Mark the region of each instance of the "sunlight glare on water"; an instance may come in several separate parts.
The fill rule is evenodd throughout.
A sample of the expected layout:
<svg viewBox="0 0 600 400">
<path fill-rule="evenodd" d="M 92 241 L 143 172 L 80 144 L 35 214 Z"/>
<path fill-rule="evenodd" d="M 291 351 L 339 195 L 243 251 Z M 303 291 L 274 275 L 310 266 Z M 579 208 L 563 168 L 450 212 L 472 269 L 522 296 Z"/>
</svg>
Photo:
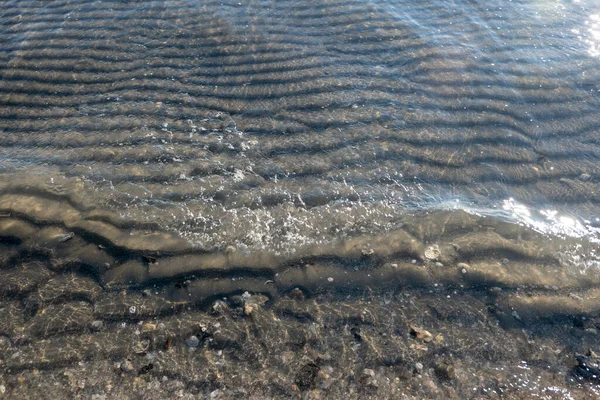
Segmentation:
<svg viewBox="0 0 600 400">
<path fill-rule="evenodd" d="M 589 31 L 589 35 L 586 41 L 589 47 L 588 51 L 591 56 L 598 57 L 600 56 L 600 14 L 598 13 L 596 14 L 592 14 L 586 22 L 587 27 Z"/>
<path fill-rule="evenodd" d="M 531 208 L 511 198 L 503 201 L 502 209 L 510 213 L 512 218 L 542 233 L 562 237 L 585 238 L 593 242 L 599 242 L 600 229 L 590 225 L 589 221 L 581 221 L 575 217 L 567 215 L 554 209 L 541 209 L 533 212 Z"/>
</svg>

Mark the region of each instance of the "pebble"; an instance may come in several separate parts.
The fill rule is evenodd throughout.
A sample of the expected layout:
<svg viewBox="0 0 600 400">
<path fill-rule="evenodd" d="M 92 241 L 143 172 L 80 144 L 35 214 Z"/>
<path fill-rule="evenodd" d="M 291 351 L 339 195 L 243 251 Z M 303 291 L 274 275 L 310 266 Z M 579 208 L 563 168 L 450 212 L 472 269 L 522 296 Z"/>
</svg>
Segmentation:
<svg viewBox="0 0 600 400">
<path fill-rule="evenodd" d="M 130 360 L 125 360 L 125 361 L 121 363 L 120 368 L 122 372 L 130 372 L 134 370 L 134 367 Z"/>
<path fill-rule="evenodd" d="M 440 268 L 444 266 L 441 262 L 437 262 L 434 264 L 435 266 Z"/>
<path fill-rule="evenodd" d="M 364 384 L 365 385 L 370 386 L 377 387 L 377 382 L 375 378 L 375 371 L 372 369 L 365 368 L 362 372 L 361 379 L 360 377 L 360 382 Z"/>
<path fill-rule="evenodd" d="M 136 354 L 145 354 L 146 352 L 149 348 L 150 344 L 150 340 L 146 339 L 145 339 L 133 345 L 133 349 Z"/>
<path fill-rule="evenodd" d="M 492 287 L 487 290 L 492 294 L 497 295 L 501 293 L 502 292 L 502 288 L 498 287 Z"/>
<path fill-rule="evenodd" d="M 457 264 L 457 267 L 461 269 L 467 269 L 467 270 L 471 267 L 467 264 L 462 262 Z"/>
<path fill-rule="evenodd" d="M 464 268 L 460 271 L 464 274 L 468 273 L 466 272 L 468 271 Z"/>
<path fill-rule="evenodd" d="M 521 319 L 517 311 L 515 310 L 513 310 L 511 314 L 515 319 L 520 321 Z"/>
<path fill-rule="evenodd" d="M 258 308 L 256 305 L 248 303 L 245 303 L 243 307 L 244 314 L 247 316 L 249 316 Z"/>
<path fill-rule="evenodd" d="M 216 300 L 212 307 L 212 310 L 214 313 L 221 314 L 225 313 L 228 309 L 229 308 L 226 302 L 225 302 L 221 300 Z"/>
<path fill-rule="evenodd" d="M 439 361 L 435 363 L 434 369 L 436 373 L 440 378 L 445 379 L 454 379 L 456 376 L 455 370 L 454 366 L 451 361 Z"/>
<path fill-rule="evenodd" d="M 506 264 L 505 265 L 509 263 L 510 262 L 508 258 L 504 258 L 503 260 L 502 258 L 502 264 Z"/>
<path fill-rule="evenodd" d="M 152 323 L 144 323 L 142 326 L 141 332 L 144 333 L 146 333 L 151 332 L 157 329 L 156 325 Z"/>
<path fill-rule="evenodd" d="M 386 305 L 390 304 L 393 298 L 393 292 L 385 292 L 383 298 L 384 304 Z"/>
<path fill-rule="evenodd" d="M 364 377 L 368 377 L 372 378 L 375 377 L 375 371 L 372 369 L 367 369 L 369 368 L 362 370 L 362 376 Z"/>
<path fill-rule="evenodd" d="M 304 300 L 305 297 L 304 294 L 301 289 L 298 288 L 294 288 L 290 293 L 290 297 L 295 300 Z"/>
<path fill-rule="evenodd" d="M 104 325 L 103 321 L 101 320 L 94 320 L 90 325 L 90 330 L 97 332 L 103 329 Z"/>
<path fill-rule="evenodd" d="M 434 260 L 439 258 L 441 254 L 440 250 L 438 245 L 431 245 L 425 250 L 424 254 L 427 259 Z"/>
<path fill-rule="evenodd" d="M 220 399 L 224 397 L 225 395 L 225 394 L 222 390 L 218 389 L 216 389 L 209 394 L 209 398 L 212 399 Z"/>
<path fill-rule="evenodd" d="M 194 335 L 192 335 L 185 340 L 186 345 L 190 347 L 194 348 L 199 346 L 200 341 L 198 337 Z"/>
<path fill-rule="evenodd" d="M 412 336 L 416 338 L 425 342 L 431 342 L 433 339 L 433 335 L 428 331 L 413 325 L 410 325 L 410 332 Z"/>
<path fill-rule="evenodd" d="M 423 364 L 419 362 L 416 362 L 414 366 L 415 371 L 417 374 L 421 374 L 424 368 Z"/>
</svg>

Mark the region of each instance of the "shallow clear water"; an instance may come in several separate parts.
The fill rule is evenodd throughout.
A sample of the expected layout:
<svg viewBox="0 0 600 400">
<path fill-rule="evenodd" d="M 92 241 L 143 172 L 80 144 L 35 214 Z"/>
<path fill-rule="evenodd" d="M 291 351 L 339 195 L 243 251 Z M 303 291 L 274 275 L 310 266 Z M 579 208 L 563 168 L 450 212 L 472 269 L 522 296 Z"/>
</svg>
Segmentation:
<svg viewBox="0 0 600 400">
<path fill-rule="evenodd" d="M 276 2 L 220 3 L 175 2 L 109 4 L 90 2 L 5 4 L 3 16 L 3 111 L 2 170 L 7 184 L 33 175 L 44 186 L 62 178 L 86 186 L 80 201 L 139 220 L 154 220 L 205 248 L 245 245 L 264 248 L 301 245 L 301 237 L 314 237 L 330 208 L 342 203 L 364 215 L 361 205 L 384 205 L 391 215 L 460 200 L 460 208 L 495 209 L 511 198 L 534 211 L 554 209 L 587 225 L 596 223 L 598 158 L 597 6 L 583 2 L 462 2 L 361 2 L 320 4 Z M 252 217 L 271 232 L 286 223 L 297 231 L 298 239 L 262 231 L 265 242 L 235 232 L 235 223 Z M 322 226 L 352 235 L 355 222 L 342 219 Z M 293 209 L 290 222 L 282 218 L 284 204 Z"/>
<path fill-rule="evenodd" d="M 384 296 L 402 286 L 432 294 L 433 303 L 458 293 L 480 300 L 480 291 L 501 288 L 482 303 L 503 328 L 514 334 L 503 319 L 506 315 L 559 347 L 583 353 L 590 339 L 583 335 L 577 343 L 547 334 L 551 329 L 539 321 L 587 318 L 575 328 L 590 329 L 598 308 L 581 299 L 594 298 L 598 282 L 598 241 L 600 193 L 600 5 L 595 1 L 333 1 L 301 1 L 3 1 L 0 6 L 0 272 L 5 275 L 0 290 L 6 327 L 0 334 L 17 352 L 49 350 L 73 334 L 78 361 L 97 357 L 85 340 L 110 343 L 121 322 L 159 321 L 167 315 L 177 327 L 221 297 L 247 292 L 266 295 L 275 303 L 296 298 L 306 310 L 313 296 L 332 295 L 323 302 L 344 302 L 335 296 L 350 291 L 358 309 L 367 288 Z M 72 359 L 59 352 L 49 359 L 35 359 L 33 366 L 52 370 Z M 138 317 L 139 300 L 152 292 L 148 313 Z M 90 322 L 107 322 L 108 332 L 101 340 Z M 28 370 L 27 361 L 14 355 L 11 369 Z M 55 313 L 69 316 L 64 326 L 46 318 Z M 179 339 L 197 329 L 188 327 L 170 331 Z M 565 357 L 544 360 L 567 371 Z M 513 348 L 501 348 L 506 363 L 514 362 Z M 274 306 L 274 316 L 288 315 L 285 306 Z M 109 350 L 101 350 L 103 361 L 116 357 Z M 409 348 L 405 361 L 418 359 Z M 527 301 L 519 299 L 519 290 L 527 290 Z M 460 349 L 461 336 L 449 348 Z M 395 393 L 388 387 L 379 397 Z"/>
</svg>

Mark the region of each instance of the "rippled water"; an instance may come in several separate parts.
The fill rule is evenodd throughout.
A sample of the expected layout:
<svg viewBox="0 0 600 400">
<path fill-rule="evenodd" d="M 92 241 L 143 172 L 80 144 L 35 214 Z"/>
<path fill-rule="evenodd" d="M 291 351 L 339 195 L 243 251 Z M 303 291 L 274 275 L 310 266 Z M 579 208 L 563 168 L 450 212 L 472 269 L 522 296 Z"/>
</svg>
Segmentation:
<svg viewBox="0 0 600 400">
<path fill-rule="evenodd" d="M 6 3 L 3 14 L 2 79 L 3 105 L 1 160 L 5 186 L 23 183 L 22 176 L 44 186 L 71 185 L 86 187 L 74 194 L 80 203 L 108 209 L 137 220 L 155 221 L 206 249 L 236 245 L 264 248 L 301 245 L 303 241 L 329 241 L 333 237 L 316 233 L 325 230 L 348 234 L 395 225 L 391 215 L 460 201 L 459 208 L 495 209 L 511 198 L 533 210 L 554 209 L 587 225 L 596 223 L 598 196 L 598 160 L 597 7 L 593 2 L 424 2 L 327 2 L 319 5 L 308 2 L 197 3 L 181 2 L 111 3 Z M 350 216 L 332 217 L 339 207 L 364 217 L 372 208 L 380 221 L 375 225 Z M 235 224 L 255 219 L 254 234 L 236 232 Z M 291 232 L 279 232 L 284 224 Z"/>
<path fill-rule="evenodd" d="M 477 298 L 477 290 L 508 289 L 506 303 L 494 302 L 494 318 L 504 324 L 501 314 L 525 324 L 540 318 L 596 317 L 597 307 L 574 298 L 594 298 L 598 284 L 600 212 L 600 5 L 596 0 L 436 1 L 86 1 L 0 1 L 0 258 L 2 310 L 9 322 L 0 334 L 17 347 L 76 335 L 75 354 L 94 354 L 83 339 L 92 321 L 123 321 L 170 316 L 186 321 L 185 311 L 201 309 L 218 297 L 247 291 L 278 299 L 300 290 L 315 296 L 329 290 L 384 290 L 388 305 L 390 284 L 432 288 L 447 284 Z M 148 289 L 156 296 L 143 318 L 136 315 Z M 44 318 L 57 313 L 73 323 L 64 326 Z M 524 287 L 529 289 L 530 302 L 511 297 Z M 10 368 L 26 369 L 27 362 L 15 355 Z M 556 346 L 584 350 L 567 341 Z M 544 316 L 527 319 L 537 307 Z M 47 367 L 42 358 L 32 364 Z M 174 329 L 181 336 L 191 331 Z"/>
</svg>

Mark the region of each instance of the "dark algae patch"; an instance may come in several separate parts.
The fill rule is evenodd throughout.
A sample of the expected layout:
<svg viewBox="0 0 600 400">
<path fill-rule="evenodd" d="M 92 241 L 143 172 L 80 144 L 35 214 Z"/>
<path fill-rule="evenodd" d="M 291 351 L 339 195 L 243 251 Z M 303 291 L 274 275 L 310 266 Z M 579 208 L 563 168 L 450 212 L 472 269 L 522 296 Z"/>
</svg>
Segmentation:
<svg viewBox="0 0 600 400">
<path fill-rule="evenodd" d="M 0 0 L 0 398 L 15 399 L 592 399 L 600 398 L 600 274 L 599 223 L 600 185 L 598 5 L 596 0 L 566 2 L 512 1 L 297 0 L 187 1 Z"/>
</svg>

